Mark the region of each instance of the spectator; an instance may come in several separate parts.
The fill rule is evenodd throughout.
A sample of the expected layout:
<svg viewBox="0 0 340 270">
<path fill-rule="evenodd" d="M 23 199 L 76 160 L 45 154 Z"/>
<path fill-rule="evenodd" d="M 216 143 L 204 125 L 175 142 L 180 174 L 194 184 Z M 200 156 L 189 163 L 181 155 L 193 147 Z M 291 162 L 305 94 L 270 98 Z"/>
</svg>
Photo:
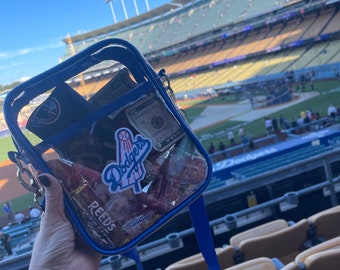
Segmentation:
<svg viewBox="0 0 340 270">
<path fill-rule="evenodd" d="M 9 223 L 13 218 L 13 215 L 10 202 L 5 202 L 3 206 L 3 210 L 6 215 L 7 213 Z"/>
<path fill-rule="evenodd" d="M 225 145 L 221 140 L 219 143 L 219 151 L 221 151 L 223 157 L 227 156 L 226 155 L 224 151 L 225 151 Z"/>
<path fill-rule="evenodd" d="M 10 238 L 9 234 L 6 234 L 1 231 L 0 232 L 0 241 L 1 241 L 4 248 L 6 252 L 9 256 L 13 255 L 13 253 L 10 243 Z"/>
<path fill-rule="evenodd" d="M 319 112 L 315 112 L 315 116 L 316 120 L 319 120 L 320 118 L 320 113 Z"/>
<path fill-rule="evenodd" d="M 328 116 L 332 117 L 334 119 L 337 113 L 337 110 L 335 106 L 331 104 L 330 104 L 327 111 Z"/>
<path fill-rule="evenodd" d="M 244 135 L 244 129 L 241 127 L 240 126 L 238 133 L 239 138 L 241 139 Z"/>
<path fill-rule="evenodd" d="M 308 131 L 309 133 L 310 129 L 310 124 L 311 120 L 307 115 L 304 119 L 304 122 L 306 131 Z"/>
<path fill-rule="evenodd" d="M 234 145 L 235 143 L 234 134 L 232 130 L 229 130 L 227 136 L 228 134 L 228 139 L 230 143 L 230 145 Z"/>
<path fill-rule="evenodd" d="M 20 212 L 16 212 L 14 216 L 14 220 L 16 224 L 21 224 L 25 222 L 25 218 L 24 214 Z"/>
<path fill-rule="evenodd" d="M 272 133 L 273 128 L 272 123 L 272 121 L 270 117 L 268 116 L 266 117 L 265 118 L 265 127 L 267 135 L 271 133 Z"/>
<path fill-rule="evenodd" d="M 210 154 L 211 154 L 215 152 L 215 147 L 212 141 L 209 147 L 208 152 Z"/>
<path fill-rule="evenodd" d="M 254 138 L 252 134 L 249 134 L 248 137 L 248 146 L 249 150 L 254 150 L 255 148 L 254 142 Z"/>
<path fill-rule="evenodd" d="M 284 119 L 282 115 L 280 114 L 279 122 L 281 130 L 284 129 L 285 129 L 284 123 Z"/>
<path fill-rule="evenodd" d="M 225 145 L 221 140 L 219 143 L 219 151 L 224 151 L 225 149 Z"/>
<path fill-rule="evenodd" d="M 272 126 L 275 133 L 277 133 L 279 130 L 278 123 L 278 119 L 277 121 L 276 117 L 273 117 L 272 122 Z"/>
<path fill-rule="evenodd" d="M 306 112 L 306 117 L 310 118 L 309 119 L 309 122 L 312 121 L 313 115 L 313 113 L 311 109 L 307 109 Z"/>
<path fill-rule="evenodd" d="M 298 132 L 297 133 L 299 125 L 297 121 L 298 120 L 296 120 L 293 118 L 292 117 L 291 123 L 291 127 L 293 128 L 292 132 L 293 134 L 297 134 Z"/>
<path fill-rule="evenodd" d="M 42 212 L 38 209 L 34 207 L 30 206 L 29 208 L 30 210 L 30 214 L 29 212 L 30 218 L 36 218 L 40 217 L 41 213 Z"/>
<path fill-rule="evenodd" d="M 300 117 L 304 120 L 306 116 L 305 110 L 304 112 L 303 109 L 300 113 Z"/>
<path fill-rule="evenodd" d="M 311 121 L 315 121 L 318 120 L 317 114 L 312 111 L 311 114 Z"/>
<path fill-rule="evenodd" d="M 300 134 L 303 133 L 303 129 L 304 121 L 301 116 L 299 117 L 298 117 L 297 121 L 298 129 Z"/>
<path fill-rule="evenodd" d="M 249 142 L 247 137 L 243 134 L 242 138 L 241 136 L 241 141 L 243 144 L 244 145 L 248 145 Z"/>
</svg>

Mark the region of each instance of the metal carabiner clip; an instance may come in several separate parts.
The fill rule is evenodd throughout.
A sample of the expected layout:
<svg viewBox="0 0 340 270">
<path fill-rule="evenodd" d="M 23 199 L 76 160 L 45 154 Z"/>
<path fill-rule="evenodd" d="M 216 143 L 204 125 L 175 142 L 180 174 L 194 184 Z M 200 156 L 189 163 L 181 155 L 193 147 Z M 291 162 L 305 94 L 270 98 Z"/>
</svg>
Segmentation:
<svg viewBox="0 0 340 270">
<path fill-rule="evenodd" d="M 32 172 L 28 169 L 23 167 L 22 162 L 19 157 L 17 153 L 15 156 L 15 162 L 17 166 L 17 178 L 20 184 L 27 190 L 33 193 L 34 195 L 34 202 L 39 204 L 38 202 L 38 198 L 42 197 L 42 190 L 40 185 L 37 181 Z M 25 176 L 29 178 L 25 182 Z"/>
<path fill-rule="evenodd" d="M 33 174 L 27 169 L 18 167 L 17 173 L 17 177 L 20 183 L 23 187 L 31 192 L 35 193 L 35 194 L 39 192 L 39 188 L 35 182 Z M 28 176 L 30 180 L 30 184 L 29 184 L 24 180 L 23 175 L 27 175 Z"/>
</svg>

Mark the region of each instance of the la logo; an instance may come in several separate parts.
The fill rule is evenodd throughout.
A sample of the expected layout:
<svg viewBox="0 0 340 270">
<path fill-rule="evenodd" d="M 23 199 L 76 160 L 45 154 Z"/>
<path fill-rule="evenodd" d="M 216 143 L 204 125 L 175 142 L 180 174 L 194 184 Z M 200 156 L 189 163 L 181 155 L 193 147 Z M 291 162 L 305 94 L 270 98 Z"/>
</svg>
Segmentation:
<svg viewBox="0 0 340 270">
<path fill-rule="evenodd" d="M 138 134 L 134 137 L 134 136 L 130 129 L 124 128 L 120 128 L 115 134 L 116 146 L 116 161 L 107 165 L 102 172 L 102 182 L 108 186 L 111 193 L 118 193 L 132 187 L 135 194 L 142 192 L 141 191 L 141 186 L 140 182 L 144 179 L 146 171 L 143 163 L 152 149 L 151 139 L 145 138 Z"/>
</svg>

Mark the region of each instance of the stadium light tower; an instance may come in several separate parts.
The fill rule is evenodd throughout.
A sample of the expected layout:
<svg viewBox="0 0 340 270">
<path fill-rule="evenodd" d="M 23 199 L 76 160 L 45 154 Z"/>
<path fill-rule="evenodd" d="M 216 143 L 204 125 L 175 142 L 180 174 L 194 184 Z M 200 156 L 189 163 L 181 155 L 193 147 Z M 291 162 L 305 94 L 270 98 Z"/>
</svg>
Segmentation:
<svg viewBox="0 0 340 270">
<path fill-rule="evenodd" d="M 124 0 L 121 0 L 121 2 L 123 9 L 126 21 L 128 19 L 128 15 L 126 9 L 125 3 Z"/>
<path fill-rule="evenodd" d="M 112 0 L 104 0 L 105 3 L 109 3 L 111 11 L 113 17 L 114 23 L 117 23 L 117 19 L 115 13 L 112 2 Z"/>
<path fill-rule="evenodd" d="M 139 15 L 139 11 L 136 0 L 133 1 L 136 13 L 137 17 Z"/>
<path fill-rule="evenodd" d="M 148 0 L 145 0 L 146 5 L 147 9 L 147 11 L 150 11 L 150 8 Z"/>
</svg>

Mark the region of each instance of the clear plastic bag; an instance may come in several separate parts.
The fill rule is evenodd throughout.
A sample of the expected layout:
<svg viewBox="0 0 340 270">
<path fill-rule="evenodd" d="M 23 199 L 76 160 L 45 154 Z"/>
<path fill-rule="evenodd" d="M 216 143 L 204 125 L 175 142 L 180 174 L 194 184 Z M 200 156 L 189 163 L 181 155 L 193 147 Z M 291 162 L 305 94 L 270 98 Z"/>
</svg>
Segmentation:
<svg viewBox="0 0 340 270">
<path fill-rule="evenodd" d="M 106 254 L 115 254 L 124 252 L 134 246 L 200 196 L 209 182 L 211 171 L 210 161 L 203 147 L 195 137 L 185 119 L 162 83 L 162 78 L 155 73 L 145 60 L 132 45 L 120 40 L 109 40 L 98 44 L 72 58 L 68 62 L 46 72 L 14 89 L 5 104 L 5 115 L 18 149 L 18 153 L 9 156 L 15 161 L 32 168 L 32 176 L 41 171 L 50 172 L 59 179 L 65 192 L 65 203 L 70 219 L 83 237 L 99 252 Z M 91 88 L 84 91 L 81 79 L 86 74 L 90 74 L 104 65 L 113 67 L 114 72 L 102 75 L 99 81 L 89 79 Z M 18 120 L 24 111 L 27 132 L 23 133 L 18 124 Z M 36 177 L 33 183 L 38 187 L 42 187 Z"/>
</svg>

